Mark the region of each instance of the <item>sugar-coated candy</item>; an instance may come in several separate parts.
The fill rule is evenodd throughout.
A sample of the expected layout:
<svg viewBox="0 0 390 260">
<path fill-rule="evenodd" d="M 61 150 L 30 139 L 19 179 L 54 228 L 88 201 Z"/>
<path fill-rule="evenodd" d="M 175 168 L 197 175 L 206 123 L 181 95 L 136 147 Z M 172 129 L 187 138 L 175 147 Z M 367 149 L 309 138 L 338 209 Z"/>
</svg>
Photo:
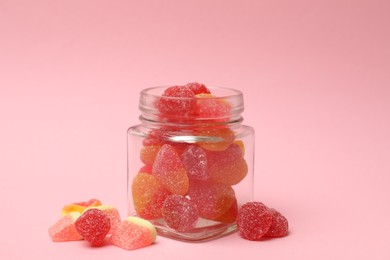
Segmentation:
<svg viewBox="0 0 390 260">
<path fill-rule="evenodd" d="M 72 212 L 77 212 L 82 213 L 87 207 L 99 206 L 103 204 L 97 199 L 90 199 L 89 201 L 85 201 L 77 202 L 65 205 L 62 209 L 61 214 L 63 216 Z"/>
<path fill-rule="evenodd" d="M 205 180 L 209 179 L 209 175 L 207 169 L 207 159 L 206 152 L 200 147 L 196 145 L 190 145 L 184 151 L 181 156 L 182 161 L 185 169 L 190 179 L 201 180 Z"/>
<path fill-rule="evenodd" d="M 50 226 L 48 231 L 50 237 L 52 241 L 57 242 L 74 241 L 83 239 L 83 237 L 78 233 L 74 224 L 80 215 L 80 213 L 78 212 L 72 212 L 70 213 L 65 215 L 54 224 Z"/>
<path fill-rule="evenodd" d="M 208 168 L 208 172 L 211 178 L 216 181 L 222 183 L 229 185 L 234 185 L 239 183 L 246 176 L 248 171 L 248 167 L 246 162 L 242 155 L 241 148 L 235 144 L 231 144 L 226 150 L 217 152 L 207 152 Z"/>
<path fill-rule="evenodd" d="M 213 220 L 218 221 L 224 223 L 232 223 L 236 222 L 236 220 L 238 212 L 238 207 L 237 200 L 235 200 L 230 208 L 221 216 Z"/>
<path fill-rule="evenodd" d="M 163 93 L 161 97 L 156 104 L 156 106 L 162 115 L 173 115 L 176 117 L 180 117 L 184 116 L 188 113 L 194 109 L 196 103 L 195 98 L 195 94 L 188 88 L 181 86 L 173 86 L 166 89 Z"/>
<path fill-rule="evenodd" d="M 242 154 L 242 156 L 245 156 L 245 149 L 244 142 L 241 140 L 234 140 L 234 141 L 233 143 L 239 146 L 241 150 Z"/>
<path fill-rule="evenodd" d="M 145 173 L 152 174 L 152 166 L 150 165 L 146 165 L 142 166 L 139 170 L 138 173 Z"/>
<path fill-rule="evenodd" d="M 140 154 L 140 158 L 142 162 L 146 165 L 153 165 L 155 159 L 158 152 L 161 147 L 160 145 L 152 145 L 148 146 L 145 146 L 141 148 Z"/>
<path fill-rule="evenodd" d="M 114 245 L 127 250 L 132 250 L 148 246 L 152 244 L 156 239 L 157 233 L 155 227 L 148 221 L 141 218 L 135 217 L 128 217 L 120 223 L 115 231 L 110 238 L 110 242 Z"/>
<path fill-rule="evenodd" d="M 195 181 L 191 181 L 190 188 L 188 194 L 191 200 L 197 205 L 199 216 L 208 219 L 212 220 L 216 219 L 221 216 L 230 209 L 235 200 L 235 193 L 231 186 L 222 183 L 218 183 L 209 181 Z"/>
<path fill-rule="evenodd" d="M 265 235 L 267 237 L 279 237 L 286 236 L 288 233 L 288 220 L 279 212 L 272 208 L 269 209 L 273 217 L 271 225 Z"/>
<path fill-rule="evenodd" d="M 183 87 L 190 89 L 195 95 L 202 94 L 210 94 L 210 90 L 203 84 L 196 82 L 190 82 L 192 83 L 188 83 Z"/>
<path fill-rule="evenodd" d="M 240 235 L 244 238 L 250 240 L 259 240 L 266 234 L 270 227 L 272 223 L 273 219 L 273 215 L 267 206 L 260 202 L 248 202 L 241 207 L 238 212 L 237 221 L 237 225 Z"/>
<path fill-rule="evenodd" d="M 111 226 L 109 217 L 101 210 L 94 208 L 92 208 L 87 210 L 76 220 L 75 225 L 77 232 L 87 241 L 93 246 L 103 246 L 106 236 L 110 230 Z"/>
<path fill-rule="evenodd" d="M 100 210 L 104 213 L 105 213 L 108 218 L 110 219 L 110 223 L 111 227 L 109 232 L 107 233 L 110 234 L 116 229 L 116 228 L 121 221 L 120 215 L 119 212 L 116 207 L 109 205 L 100 205 L 102 206 L 91 207 L 91 209 L 94 208 Z M 89 210 L 90 209 L 86 209 L 85 211 Z"/>
<path fill-rule="evenodd" d="M 189 186 L 189 180 L 187 174 L 179 156 L 174 147 L 168 144 L 164 144 L 160 149 L 157 155 L 153 165 L 152 174 L 166 189 L 175 194 L 181 195 L 185 195 L 187 193 Z"/>
<path fill-rule="evenodd" d="M 184 232 L 189 231 L 194 228 L 197 222 L 199 217 L 197 207 L 195 203 L 183 196 L 174 194 L 167 197 L 167 198 L 164 202 L 162 209 L 162 214 L 164 219 L 168 226 L 179 231 Z"/>
<path fill-rule="evenodd" d="M 146 219 L 154 219 L 161 218 L 162 214 L 161 209 L 164 201 L 171 193 L 161 185 L 154 175 L 142 172 L 137 174 L 134 178 L 132 182 L 132 193 L 133 203 L 136 211 L 139 216 Z"/>
<path fill-rule="evenodd" d="M 199 94 L 195 96 L 196 98 L 196 104 L 194 114 L 197 118 L 213 120 L 216 122 L 227 121 L 231 114 L 231 107 L 229 103 L 223 99 L 214 96 L 210 94 Z"/>
<path fill-rule="evenodd" d="M 197 129 L 194 131 L 194 135 L 198 137 L 200 139 L 205 138 L 208 140 L 201 140 L 197 141 L 197 144 L 206 150 L 213 151 L 222 151 L 226 149 L 233 143 L 235 136 L 233 131 L 228 128 L 222 127 L 215 128 L 207 127 L 209 128 Z"/>
</svg>

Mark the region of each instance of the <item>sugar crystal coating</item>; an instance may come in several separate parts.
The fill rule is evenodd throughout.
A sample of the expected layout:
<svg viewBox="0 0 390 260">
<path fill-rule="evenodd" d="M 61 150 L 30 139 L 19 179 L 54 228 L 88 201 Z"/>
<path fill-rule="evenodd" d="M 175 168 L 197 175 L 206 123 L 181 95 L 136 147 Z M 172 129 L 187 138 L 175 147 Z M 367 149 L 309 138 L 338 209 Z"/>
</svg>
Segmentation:
<svg viewBox="0 0 390 260">
<path fill-rule="evenodd" d="M 146 165 L 153 165 L 155 159 L 158 152 L 161 147 L 160 145 L 152 145 L 148 146 L 145 146 L 141 148 L 140 154 L 140 158 L 142 162 Z"/>
<path fill-rule="evenodd" d="M 66 215 L 65 215 L 59 220 L 56 223 L 49 227 L 49 235 L 52 241 L 57 242 L 74 241 L 83 239 L 83 237 L 78 233 L 74 224 L 77 219 L 80 215 L 80 213 L 78 212 L 72 212 Z"/>
<path fill-rule="evenodd" d="M 190 179 L 201 180 L 205 180 L 209 179 L 209 175 L 207 171 L 207 159 L 206 152 L 200 147 L 196 145 L 190 145 L 184 151 L 181 156 L 182 161 L 185 169 Z"/>
<path fill-rule="evenodd" d="M 210 94 L 210 90 L 203 84 L 196 82 L 190 82 L 192 83 L 188 83 L 183 87 L 190 89 L 195 95 L 202 94 Z"/>
<path fill-rule="evenodd" d="M 194 228 L 197 222 L 199 217 L 197 207 L 195 203 L 181 195 L 170 195 L 164 202 L 162 210 L 163 217 L 168 226 L 179 231 L 184 232 L 188 231 Z"/>
<path fill-rule="evenodd" d="M 270 227 L 265 235 L 267 237 L 279 237 L 286 236 L 288 233 L 288 221 L 285 216 L 284 216 L 279 212 L 272 208 L 269 209 L 273 217 L 272 223 Z"/>
<path fill-rule="evenodd" d="M 195 94 L 188 88 L 180 86 L 173 86 L 166 89 L 159 100 L 156 104 L 158 109 L 162 115 L 173 115 L 179 117 L 185 116 L 189 112 L 194 108 L 196 102 L 195 99 Z"/>
<path fill-rule="evenodd" d="M 153 165 L 152 173 L 156 178 L 166 189 L 175 194 L 181 195 L 185 195 L 187 193 L 189 185 L 189 180 L 187 174 L 179 156 L 173 146 L 168 144 L 164 144 L 160 149 L 157 155 Z"/>
<path fill-rule="evenodd" d="M 216 219 L 221 216 L 230 209 L 235 200 L 235 193 L 231 186 L 222 183 L 218 183 L 209 181 L 195 181 L 195 180 L 191 182 L 190 188 L 188 194 L 190 198 L 197 206 L 199 212 L 199 216 L 208 219 L 212 220 Z"/>
<path fill-rule="evenodd" d="M 246 176 L 248 171 L 248 167 L 246 162 L 242 155 L 242 151 L 240 147 L 236 144 L 232 144 L 225 151 L 211 152 L 207 152 L 208 168 L 208 172 L 212 179 L 218 182 L 223 183 L 229 185 L 234 185 L 239 183 Z"/>
<path fill-rule="evenodd" d="M 120 223 L 115 231 L 110 238 L 110 242 L 114 245 L 127 250 L 132 250 L 148 246 L 152 244 L 156 239 L 156 235 L 157 235 L 155 227 L 148 221 L 137 217 L 128 217 Z"/>
<path fill-rule="evenodd" d="M 240 235 L 244 238 L 250 240 L 259 240 L 266 234 L 270 227 L 272 223 L 273 219 L 273 215 L 267 207 L 263 203 L 259 202 L 248 202 L 241 207 L 238 212 L 237 221 L 237 225 Z"/>
<path fill-rule="evenodd" d="M 113 233 L 113 232 L 117 227 L 121 220 L 119 212 L 116 207 L 108 205 L 100 205 L 102 206 L 91 207 L 102 211 L 110 220 L 110 223 L 111 227 L 109 232 L 107 233 L 109 234 Z M 88 209 L 84 210 L 87 211 Z"/>
<path fill-rule="evenodd" d="M 86 211 L 76 220 L 75 225 L 77 232 L 87 241 L 93 246 L 103 246 L 104 242 L 106 236 L 110 230 L 111 226 L 109 217 L 101 210 L 95 208 L 91 208 Z"/>
<path fill-rule="evenodd" d="M 132 191 L 133 203 L 136 211 L 139 216 L 146 219 L 154 219 L 161 218 L 162 216 L 161 208 L 167 196 L 171 194 L 168 190 L 163 187 L 160 182 L 156 179 L 154 175 L 142 172 L 137 174 L 134 178 L 132 182 Z"/>
<path fill-rule="evenodd" d="M 204 119 L 212 119 L 216 122 L 220 122 L 223 118 L 226 121 L 231 115 L 231 108 L 230 104 L 223 99 L 214 96 L 210 94 L 199 94 L 195 96 L 196 98 L 196 104 L 194 114 L 196 117 Z"/>
</svg>

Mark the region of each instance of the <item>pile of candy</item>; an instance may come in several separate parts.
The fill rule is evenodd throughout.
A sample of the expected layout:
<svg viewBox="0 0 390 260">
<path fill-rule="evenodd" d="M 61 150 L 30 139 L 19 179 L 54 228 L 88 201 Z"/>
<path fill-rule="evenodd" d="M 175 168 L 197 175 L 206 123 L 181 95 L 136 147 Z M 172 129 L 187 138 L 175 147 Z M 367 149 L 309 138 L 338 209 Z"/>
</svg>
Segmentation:
<svg viewBox="0 0 390 260">
<path fill-rule="evenodd" d="M 143 146 L 140 151 L 140 160 L 144 164 L 132 181 L 132 195 L 134 207 L 138 216 L 147 220 L 163 219 L 169 227 L 181 232 L 191 231 L 196 225 L 199 218 L 227 223 L 235 223 L 238 207 L 235 192 L 232 186 L 241 182 L 246 176 L 248 172 L 248 166 L 244 156 L 245 150 L 243 140 L 235 140 L 235 134 L 225 122 L 229 121 L 231 114 L 231 105 L 223 98 L 214 97 L 205 85 L 197 83 L 190 83 L 183 86 L 176 86 L 168 87 L 154 105 L 160 122 L 169 122 L 169 124 L 161 124 L 158 128 L 154 128 L 142 142 Z M 187 142 L 173 141 L 168 137 L 178 137 L 183 136 L 192 136 L 193 140 Z"/>
<path fill-rule="evenodd" d="M 155 228 L 149 221 L 136 217 L 128 217 L 122 221 L 118 211 L 115 207 L 101 204 L 99 200 L 93 199 L 88 201 L 69 204 L 64 206 L 62 210 L 62 218 L 49 228 L 49 235 L 53 242 L 59 242 L 83 240 L 88 241 L 91 245 L 96 247 L 104 245 L 109 234 L 109 240 L 111 244 L 129 250 L 145 247 L 150 245 L 155 241 L 157 233 Z"/>
</svg>

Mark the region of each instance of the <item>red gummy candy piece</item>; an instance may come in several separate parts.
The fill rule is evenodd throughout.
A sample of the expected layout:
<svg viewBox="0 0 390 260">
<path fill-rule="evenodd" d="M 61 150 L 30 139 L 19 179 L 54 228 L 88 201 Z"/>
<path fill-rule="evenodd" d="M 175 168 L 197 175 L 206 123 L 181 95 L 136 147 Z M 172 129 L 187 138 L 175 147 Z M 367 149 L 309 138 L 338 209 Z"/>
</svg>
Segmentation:
<svg viewBox="0 0 390 260">
<path fill-rule="evenodd" d="M 193 83 L 188 83 L 184 86 L 187 88 L 191 90 L 195 95 L 202 94 L 210 94 L 210 90 L 203 84 L 196 82 L 191 82 Z"/>
<path fill-rule="evenodd" d="M 157 155 L 153 165 L 152 173 L 156 178 L 166 189 L 175 194 L 181 195 L 185 195 L 187 193 L 189 186 L 189 180 L 187 174 L 179 156 L 174 147 L 168 144 L 164 144 L 160 149 Z"/>
<path fill-rule="evenodd" d="M 194 228 L 197 222 L 199 217 L 197 208 L 196 204 L 183 196 L 179 195 L 170 195 L 165 201 L 162 208 L 162 214 L 164 219 L 168 226 L 179 231 L 184 232 L 188 231 Z"/>
<path fill-rule="evenodd" d="M 236 222 L 236 220 L 238 212 L 238 207 L 237 200 L 235 200 L 230 208 L 221 216 L 213 220 L 225 223 L 232 223 Z"/>
<path fill-rule="evenodd" d="M 217 152 L 207 152 L 208 167 L 208 171 L 211 178 L 216 181 L 222 183 L 229 185 L 234 185 L 239 183 L 246 176 L 248 171 L 248 167 L 246 162 L 242 155 L 242 151 L 240 147 L 236 144 L 231 144 L 226 150 Z"/>
<path fill-rule="evenodd" d="M 259 202 L 248 202 L 242 206 L 239 210 L 237 218 L 237 225 L 240 235 L 244 238 L 250 240 L 259 240 L 266 234 L 270 227 L 272 223 L 273 219 L 273 215 L 267 207 L 263 203 Z"/>
<path fill-rule="evenodd" d="M 279 237 L 286 236 L 288 233 L 288 220 L 279 212 L 272 208 L 269 209 L 273 217 L 272 223 L 270 227 L 265 235 L 267 237 Z"/>
<path fill-rule="evenodd" d="M 154 219 L 161 218 L 162 214 L 161 209 L 164 201 L 171 193 L 163 187 L 157 179 L 152 175 L 148 173 L 141 172 L 136 175 L 133 180 L 132 185 L 132 191 L 133 203 L 136 211 L 139 216 L 145 219 Z"/>
<path fill-rule="evenodd" d="M 212 220 L 216 219 L 221 216 L 230 209 L 235 200 L 235 193 L 231 186 L 220 183 L 217 183 L 209 181 L 191 181 L 190 188 L 188 194 L 191 200 L 194 201 L 197 206 L 200 216 L 204 218 Z"/>
<path fill-rule="evenodd" d="M 210 94 L 197 94 L 196 97 L 196 105 L 194 115 L 199 118 L 206 119 L 212 119 L 218 122 L 227 121 L 231 115 L 231 108 L 230 104 L 223 99 L 215 97 Z"/>
<path fill-rule="evenodd" d="M 87 241 L 93 246 L 102 246 L 104 242 L 106 236 L 110 230 L 111 226 L 109 217 L 102 211 L 98 209 L 93 208 L 86 211 L 76 220 L 75 225 L 77 232 Z"/>
<path fill-rule="evenodd" d="M 209 175 L 207 171 L 207 159 L 206 152 L 200 147 L 196 145 L 191 145 L 187 147 L 187 149 L 182 153 L 181 157 L 184 167 L 190 179 L 199 180 L 205 180 L 209 179 Z"/>
<path fill-rule="evenodd" d="M 169 115 L 175 115 L 175 117 L 182 117 L 186 115 L 186 114 L 194 109 L 196 102 L 195 98 L 195 94 L 188 88 L 181 86 L 173 86 L 168 88 L 163 92 L 162 96 L 156 104 L 157 109 L 164 115 L 168 114 Z"/>
</svg>

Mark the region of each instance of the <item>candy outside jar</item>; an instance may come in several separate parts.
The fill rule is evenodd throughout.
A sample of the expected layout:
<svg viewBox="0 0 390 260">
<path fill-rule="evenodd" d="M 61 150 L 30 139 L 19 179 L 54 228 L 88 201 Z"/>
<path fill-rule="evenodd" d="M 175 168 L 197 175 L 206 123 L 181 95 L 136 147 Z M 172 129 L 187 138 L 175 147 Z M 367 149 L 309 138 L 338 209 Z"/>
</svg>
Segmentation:
<svg viewBox="0 0 390 260">
<path fill-rule="evenodd" d="M 141 113 L 140 119 L 141 124 L 128 128 L 128 215 L 136 215 L 152 222 L 160 235 L 184 241 L 203 241 L 223 236 L 236 230 L 236 218 L 238 209 L 243 203 L 253 200 L 254 135 L 253 128 L 241 124 L 243 120 L 241 114 L 244 110 L 243 95 L 239 90 L 223 88 L 206 87 L 198 83 L 190 83 L 184 86 L 160 87 L 146 89 L 141 92 L 139 106 Z"/>
</svg>

